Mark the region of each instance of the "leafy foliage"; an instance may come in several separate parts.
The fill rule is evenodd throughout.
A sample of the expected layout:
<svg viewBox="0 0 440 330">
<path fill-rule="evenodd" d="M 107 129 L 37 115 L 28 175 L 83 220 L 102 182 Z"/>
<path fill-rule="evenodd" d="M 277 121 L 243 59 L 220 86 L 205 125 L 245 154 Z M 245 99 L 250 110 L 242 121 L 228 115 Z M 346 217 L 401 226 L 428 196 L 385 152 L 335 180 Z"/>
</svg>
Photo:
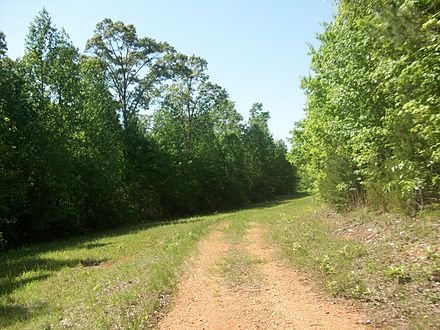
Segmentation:
<svg viewBox="0 0 440 330">
<path fill-rule="evenodd" d="M 262 104 L 252 109 L 249 123 L 243 122 L 226 90 L 209 80 L 206 61 L 202 58 L 177 53 L 169 44 L 138 36 L 134 26 L 106 19 L 97 24 L 95 33 L 87 43 L 86 54 L 82 54 L 74 47 L 65 31 L 54 26 L 47 11 L 43 9 L 30 25 L 23 59 L 14 61 L 6 56 L 7 47 L 4 34 L 0 33 L 0 222 L 0 245 L 12 246 L 39 240 L 59 237 L 154 217 L 205 212 L 241 206 L 253 201 L 269 199 L 275 195 L 293 193 L 295 188 L 295 172 L 286 159 L 287 150 L 281 142 L 274 141 L 267 127 L 268 113 L 262 111 Z"/>
<path fill-rule="evenodd" d="M 324 32 L 317 36 L 321 43 L 318 49 L 311 49 L 313 75 L 303 79 L 302 86 L 307 96 L 306 119 L 297 125 L 292 132 L 292 144 L 291 161 L 301 167 L 306 182 L 326 200 L 337 206 L 346 207 L 360 205 L 366 203 L 384 209 L 396 208 L 414 211 L 423 207 L 426 203 L 438 201 L 440 188 L 439 147 L 439 87 L 440 73 L 439 2 L 403 0 L 383 1 L 379 0 L 363 1 L 346 0 L 339 3 L 338 14 L 334 22 L 326 26 Z"/>
</svg>

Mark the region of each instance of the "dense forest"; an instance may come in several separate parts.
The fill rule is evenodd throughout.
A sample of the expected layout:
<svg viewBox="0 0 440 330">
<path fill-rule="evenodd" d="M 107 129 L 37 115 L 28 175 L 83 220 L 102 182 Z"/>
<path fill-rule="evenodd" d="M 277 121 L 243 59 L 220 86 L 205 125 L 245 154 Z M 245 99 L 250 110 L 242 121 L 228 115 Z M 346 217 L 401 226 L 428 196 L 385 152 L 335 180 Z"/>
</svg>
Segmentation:
<svg viewBox="0 0 440 330">
<path fill-rule="evenodd" d="M 228 209 L 270 199 L 276 195 L 294 192 L 296 180 L 295 168 L 286 160 L 287 150 L 283 142 L 274 140 L 268 128 L 269 114 L 260 103 L 253 104 L 246 123 L 236 110 L 225 89 L 209 80 L 206 61 L 200 57 L 178 53 L 170 44 L 145 37 L 139 37 L 134 26 L 106 19 L 98 23 L 93 36 L 89 39 L 84 54 L 78 51 L 64 30 L 55 28 L 47 11 L 43 9 L 30 25 L 23 58 L 15 60 L 8 58 L 5 34 L 0 33 L 0 243 L 4 247 L 95 230 L 131 221 Z"/>
<path fill-rule="evenodd" d="M 292 132 L 292 148 L 289 159 L 298 166 L 305 184 L 327 201 L 341 208 L 350 208 L 364 205 L 383 210 L 398 210 L 413 213 L 429 204 L 438 203 L 440 196 L 440 2 L 428 0 L 341 0 L 334 22 L 325 26 L 325 31 L 318 35 L 319 47 L 311 48 L 312 74 L 302 80 L 302 86 L 307 96 L 306 119 L 297 123 Z"/>
<path fill-rule="evenodd" d="M 10 247 L 29 242 L 86 232 L 129 222 L 230 209 L 294 192 L 297 185 L 297 169 L 303 186 L 338 208 L 352 208 L 366 205 L 383 210 L 398 210 L 413 213 L 440 200 L 440 2 L 425 0 L 341 0 L 333 23 L 325 24 L 323 33 L 318 34 L 319 46 L 311 48 L 311 74 L 301 80 L 307 97 L 306 118 L 296 124 L 292 131 L 290 152 L 283 142 L 274 140 L 268 128 L 269 113 L 259 102 L 252 105 L 247 122 L 238 113 L 226 90 L 209 79 L 206 60 L 194 55 L 181 54 L 170 44 L 138 36 L 134 26 L 106 19 L 99 22 L 83 54 L 74 46 L 65 31 L 54 26 L 47 11 L 43 9 L 30 25 L 23 57 L 15 60 L 7 56 L 6 36 L 0 31 L 0 247 Z"/>
</svg>

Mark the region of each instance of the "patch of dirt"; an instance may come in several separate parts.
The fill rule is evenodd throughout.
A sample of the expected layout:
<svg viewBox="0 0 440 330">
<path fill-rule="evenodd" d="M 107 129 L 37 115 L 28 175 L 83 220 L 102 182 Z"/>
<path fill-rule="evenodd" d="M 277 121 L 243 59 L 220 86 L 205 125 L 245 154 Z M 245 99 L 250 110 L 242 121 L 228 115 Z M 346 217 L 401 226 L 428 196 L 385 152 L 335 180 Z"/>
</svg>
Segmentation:
<svg viewBox="0 0 440 330">
<path fill-rule="evenodd" d="M 261 274 L 261 282 L 257 289 L 244 285 L 238 288 L 230 288 L 216 267 L 225 257 L 228 251 L 232 247 L 232 243 L 227 243 L 221 230 L 217 230 L 199 244 L 199 252 L 194 261 L 194 265 L 189 276 L 180 283 L 178 297 L 174 307 L 159 323 L 159 329 L 339 329 L 363 329 L 368 328 L 360 323 L 368 318 L 358 313 L 349 307 L 327 301 L 318 294 L 297 271 L 287 267 L 277 260 L 275 250 L 264 242 L 263 237 L 264 230 L 260 226 L 254 225 L 247 233 L 241 242 L 235 248 L 243 249 L 253 257 L 261 261 L 254 265 L 256 271 Z"/>
</svg>

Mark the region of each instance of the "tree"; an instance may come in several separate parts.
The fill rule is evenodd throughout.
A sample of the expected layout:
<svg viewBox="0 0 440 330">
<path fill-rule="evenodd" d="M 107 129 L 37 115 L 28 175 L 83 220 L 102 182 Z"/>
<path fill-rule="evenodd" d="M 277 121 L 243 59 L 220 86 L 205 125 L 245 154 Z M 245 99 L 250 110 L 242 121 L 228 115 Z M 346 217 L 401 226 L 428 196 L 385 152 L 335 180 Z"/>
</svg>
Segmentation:
<svg viewBox="0 0 440 330">
<path fill-rule="evenodd" d="M 125 130 L 135 130 L 140 109 L 148 109 L 149 103 L 154 94 L 153 87 L 165 74 L 164 60 L 174 51 L 172 47 L 166 43 L 161 43 L 149 38 L 138 38 L 134 25 L 126 25 L 120 21 L 114 22 L 110 19 L 105 19 L 97 24 L 94 36 L 87 41 L 86 49 L 106 64 L 106 75 L 109 81 L 109 85 L 119 104 Z"/>
<path fill-rule="evenodd" d="M 199 57 L 176 53 L 172 47 L 149 38 L 138 38 L 134 26 L 106 19 L 98 24 L 94 35 L 87 43 L 88 55 L 81 55 L 71 42 L 66 32 L 55 27 L 48 13 L 44 8 L 30 24 L 23 60 L 12 61 L 6 55 L 5 36 L 0 32 L 0 186 L 0 245 L 11 246 L 108 227 L 120 223 L 161 216 L 204 212 L 241 206 L 252 200 L 262 200 L 286 192 L 293 187 L 290 179 L 293 172 L 285 157 L 286 149 L 282 143 L 273 141 L 267 125 L 269 115 L 258 104 L 252 109 L 249 124 L 245 125 L 225 89 L 209 80 L 206 61 Z M 153 115 L 146 110 L 155 109 Z"/>
<path fill-rule="evenodd" d="M 390 1 L 340 1 L 337 17 L 318 38 L 321 42 L 319 49 L 311 49 L 313 75 L 303 79 L 302 86 L 307 96 L 306 117 L 299 130 L 293 130 L 292 159 L 302 166 L 315 191 L 327 200 L 342 207 L 351 207 L 367 203 L 387 210 L 394 207 L 414 210 L 423 206 L 425 199 L 438 199 L 438 126 L 436 113 L 438 108 L 438 58 L 436 54 L 439 45 L 437 21 L 438 6 L 435 2 L 400 0 Z"/>
<path fill-rule="evenodd" d="M 81 177 L 81 193 L 84 197 L 81 211 L 85 222 L 84 227 L 94 229 L 103 228 L 115 223 L 123 221 L 130 216 L 128 212 L 127 187 L 124 181 L 126 161 L 124 154 L 124 149 L 122 135 L 122 130 L 119 123 L 117 112 L 118 107 L 107 87 L 105 73 L 105 64 L 98 59 L 82 56 L 80 68 L 82 106 L 80 110 L 81 126 L 82 130 L 77 139 L 79 143 L 77 153 L 78 172 Z"/>
<path fill-rule="evenodd" d="M 257 201 L 266 200 L 272 197 L 274 192 L 274 186 L 272 180 L 271 171 L 272 161 L 274 157 L 274 143 L 268 127 L 269 112 L 263 111 L 263 105 L 260 103 L 254 103 L 250 111 L 249 121 L 244 136 L 246 155 L 246 161 L 249 184 L 248 190 L 251 201 Z"/>
<path fill-rule="evenodd" d="M 218 196 L 217 192 L 219 175 L 218 167 L 220 160 L 219 148 L 214 132 L 214 125 L 213 108 L 221 90 L 218 86 L 208 82 L 208 77 L 206 73 L 206 61 L 198 57 L 179 54 L 174 58 L 174 75 L 171 83 L 164 87 L 162 102 L 154 117 L 154 135 L 160 146 L 172 159 L 173 170 L 165 176 L 172 176 L 171 181 L 178 182 L 175 191 L 175 197 L 176 203 L 183 212 L 193 212 L 197 209 L 209 209 L 216 205 Z"/>
<path fill-rule="evenodd" d="M 114 22 L 109 19 L 105 19 L 96 25 L 95 35 L 87 41 L 86 49 L 105 64 L 105 72 L 109 87 L 117 102 L 122 118 L 124 143 L 127 162 L 125 177 L 133 211 L 138 213 L 149 214 L 151 209 L 155 208 L 155 181 L 157 181 L 157 165 L 154 161 L 157 159 L 155 142 L 142 132 L 142 126 L 139 121 L 141 110 L 148 110 L 151 101 L 158 92 L 158 84 L 169 76 L 169 68 L 167 64 L 174 51 L 172 47 L 166 43 L 161 43 L 149 38 L 138 38 L 134 25 L 126 25 L 120 21 Z"/>
<path fill-rule="evenodd" d="M 24 91 L 24 81 L 23 76 L 17 64 L 6 56 L 7 47 L 4 34 L 0 31 L 0 188 L 0 236 L 0 250 L 4 244 L 11 244 L 17 236 L 14 229 L 21 216 L 25 210 L 24 202 L 30 187 L 23 169 L 30 162 L 26 159 L 29 154 L 30 134 L 32 127 L 33 118 L 25 111 L 27 106 L 27 98 Z"/>
<path fill-rule="evenodd" d="M 0 32 L 0 58 L 4 58 L 6 54 L 7 50 L 7 46 L 4 33 L 1 30 Z"/>
<path fill-rule="evenodd" d="M 79 177 L 76 173 L 75 152 L 77 145 L 75 138 L 79 129 L 78 124 L 78 111 L 80 107 L 79 70 L 79 53 L 70 42 L 66 33 L 55 28 L 47 11 L 43 9 L 30 25 L 25 47 L 26 51 L 21 64 L 25 73 L 26 87 L 29 92 L 29 106 L 26 110 L 34 118 L 33 129 L 30 133 L 31 146 L 27 161 L 26 172 L 26 177 L 30 178 L 32 188 L 29 192 L 30 207 L 27 215 L 22 217 L 20 225 L 23 231 L 37 238 L 51 233 L 60 235 L 70 230 L 77 230 L 81 225 L 78 216 L 81 203 L 82 195 L 78 193 L 80 185 Z"/>
<path fill-rule="evenodd" d="M 288 152 L 287 148 L 285 144 L 282 140 L 275 141 L 274 156 L 272 168 L 272 174 L 274 178 L 274 196 L 293 194 L 297 189 L 297 177 L 296 168 L 288 161 L 287 156 Z"/>
</svg>

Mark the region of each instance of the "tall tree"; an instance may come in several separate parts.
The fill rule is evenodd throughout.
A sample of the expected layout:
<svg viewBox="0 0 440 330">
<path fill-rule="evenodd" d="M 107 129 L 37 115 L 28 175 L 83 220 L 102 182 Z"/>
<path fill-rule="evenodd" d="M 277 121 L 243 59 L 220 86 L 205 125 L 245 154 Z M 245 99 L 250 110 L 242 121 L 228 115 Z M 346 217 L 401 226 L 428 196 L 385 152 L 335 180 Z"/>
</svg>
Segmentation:
<svg viewBox="0 0 440 330">
<path fill-rule="evenodd" d="M 85 222 L 84 226 L 93 229 L 102 228 L 124 220 L 127 216 L 128 203 L 126 190 L 127 186 L 124 181 L 124 174 L 126 162 L 122 137 L 122 132 L 117 113 L 118 106 L 108 89 L 104 72 L 105 64 L 97 59 L 83 56 L 80 65 L 82 107 L 80 111 L 81 130 L 76 139 L 78 143 L 76 154 L 78 173 L 81 178 L 81 193 L 84 197 L 81 212 Z"/>
<path fill-rule="evenodd" d="M 126 25 L 120 21 L 114 22 L 110 19 L 105 19 L 96 25 L 95 35 L 87 41 L 86 49 L 106 64 L 106 75 L 109 81 L 109 85 L 119 104 L 124 126 L 128 130 L 136 128 L 138 118 L 138 114 L 141 109 L 147 109 L 154 94 L 153 87 L 167 73 L 163 61 L 175 50 L 169 45 L 147 37 L 139 38 L 133 25 Z"/>
<path fill-rule="evenodd" d="M 23 169 L 30 163 L 30 146 L 33 141 L 29 138 L 33 128 L 33 117 L 26 110 L 28 104 L 24 86 L 23 74 L 18 64 L 6 56 L 7 47 L 4 34 L 0 31 L 0 188 L 0 249 L 4 244 L 13 243 L 19 234 L 15 229 L 21 217 L 26 211 L 26 204 L 27 194 L 30 187 L 28 172 Z"/>
<path fill-rule="evenodd" d="M 311 49 L 313 76 L 303 78 L 302 85 L 307 95 L 306 119 L 294 133 L 292 150 L 300 155 L 291 157 L 302 164 L 316 191 L 329 201 L 345 208 L 365 203 L 386 209 L 395 207 L 415 210 L 422 207 L 426 199 L 438 199 L 439 170 L 438 153 L 438 87 L 439 75 L 438 2 L 402 0 L 384 1 L 340 1 L 337 18 L 318 37 L 321 42 L 319 49 Z"/>
<path fill-rule="evenodd" d="M 208 209 L 215 203 L 214 198 L 217 185 L 212 182 L 218 178 L 217 169 L 219 155 L 217 142 L 214 133 L 214 124 L 212 111 L 219 88 L 215 85 L 208 82 L 208 76 L 206 72 L 206 61 L 198 57 L 177 54 L 173 62 L 174 72 L 172 82 L 164 87 L 161 105 L 154 115 L 154 135 L 162 149 L 172 157 L 174 169 L 167 176 L 171 175 L 174 181 L 179 182 L 175 197 L 182 210 L 189 212 L 202 208 Z"/>
<path fill-rule="evenodd" d="M 248 125 L 245 132 L 245 142 L 247 169 L 249 180 L 249 194 L 252 201 L 259 201 L 271 198 L 274 192 L 274 188 L 273 179 L 271 171 L 272 161 L 274 158 L 274 142 L 268 128 L 269 112 L 263 110 L 263 105 L 255 102 L 250 110 Z"/>
<path fill-rule="evenodd" d="M 32 206 L 27 216 L 23 218 L 22 227 L 25 232 L 33 232 L 34 238 L 49 233 L 62 233 L 70 230 L 69 225 L 74 230 L 82 224 L 78 220 L 78 212 L 82 197 L 78 192 L 80 185 L 79 177 L 76 173 L 74 152 L 78 145 L 75 141 L 78 129 L 78 111 L 80 107 L 79 70 L 79 53 L 70 42 L 66 33 L 55 28 L 47 11 L 44 8 L 30 25 L 26 43 L 26 50 L 21 64 L 24 69 L 26 81 L 26 86 L 30 93 L 30 106 L 26 110 L 35 117 L 34 128 L 31 133 L 32 145 L 31 151 L 33 154 L 31 163 L 26 168 L 32 181 L 32 188 L 29 193 Z"/>
<path fill-rule="evenodd" d="M 161 43 L 146 37 L 141 38 L 137 36 L 136 30 L 133 25 L 126 25 L 120 21 L 113 22 L 109 19 L 105 19 L 97 24 L 94 36 L 87 41 L 86 49 L 105 64 L 105 71 L 109 88 L 118 104 L 119 111 L 122 115 L 122 122 L 124 130 L 124 140 L 127 163 L 125 175 L 132 206 L 134 212 L 146 214 L 154 207 L 155 183 L 157 179 L 157 158 L 155 143 L 142 130 L 142 125 L 139 120 L 141 111 L 147 110 L 153 97 L 157 95 L 160 82 L 169 76 L 169 66 L 167 66 L 175 50 L 166 43 Z"/>
</svg>

